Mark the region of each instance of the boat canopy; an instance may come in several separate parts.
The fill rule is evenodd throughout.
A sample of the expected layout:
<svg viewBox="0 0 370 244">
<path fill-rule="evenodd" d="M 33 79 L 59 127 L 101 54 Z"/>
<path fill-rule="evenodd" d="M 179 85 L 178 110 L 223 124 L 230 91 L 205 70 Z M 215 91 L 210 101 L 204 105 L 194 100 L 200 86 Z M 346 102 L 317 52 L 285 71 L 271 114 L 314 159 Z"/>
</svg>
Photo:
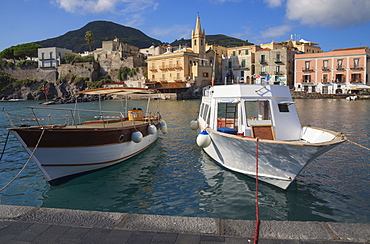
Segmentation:
<svg viewBox="0 0 370 244">
<path fill-rule="evenodd" d="M 108 87 L 106 88 L 100 88 L 88 90 L 77 92 L 77 94 L 81 94 L 98 95 L 104 95 L 108 94 L 117 95 L 123 95 L 137 93 L 156 93 L 156 91 L 145 88 L 127 87 L 111 87 L 113 88 Z"/>
</svg>

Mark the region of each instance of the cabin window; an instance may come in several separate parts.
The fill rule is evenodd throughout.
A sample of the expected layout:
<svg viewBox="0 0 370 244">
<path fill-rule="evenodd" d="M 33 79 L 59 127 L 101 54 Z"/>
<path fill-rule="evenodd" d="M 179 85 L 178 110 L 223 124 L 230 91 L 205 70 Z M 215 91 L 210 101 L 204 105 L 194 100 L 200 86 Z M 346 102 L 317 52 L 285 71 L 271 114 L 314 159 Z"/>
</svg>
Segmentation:
<svg viewBox="0 0 370 244">
<path fill-rule="evenodd" d="M 235 102 L 231 100 L 229 101 L 222 101 L 218 103 L 217 118 L 217 123 L 218 123 L 217 127 L 225 127 L 237 130 L 238 126 L 238 102 L 234 103 Z"/>
<path fill-rule="evenodd" d="M 209 105 L 207 104 L 205 104 L 203 112 L 202 117 L 204 121 L 207 121 L 207 116 L 209 108 Z"/>
<path fill-rule="evenodd" d="M 269 101 L 245 101 L 245 107 L 248 124 L 247 123 L 248 126 L 252 125 L 256 125 L 271 124 L 271 117 L 270 106 Z"/>
<path fill-rule="evenodd" d="M 290 104 L 278 104 L 279 112 L 289 112 L 289 108 L 288 105 Z"/>
</svg>

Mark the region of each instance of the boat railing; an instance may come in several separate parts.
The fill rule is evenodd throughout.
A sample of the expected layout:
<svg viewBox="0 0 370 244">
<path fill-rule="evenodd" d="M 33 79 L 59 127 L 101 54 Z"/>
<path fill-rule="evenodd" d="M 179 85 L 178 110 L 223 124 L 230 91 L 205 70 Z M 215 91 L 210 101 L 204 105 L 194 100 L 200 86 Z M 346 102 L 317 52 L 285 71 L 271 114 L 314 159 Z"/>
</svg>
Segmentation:
<svg viewBox="0 0 370 244">
<path fill-rule="evenodd" d="M 213 86 L 207 86 L 203 88 L 203 97 L 210 97 L 212 95 L 210 91 L 210 88 Z"/>
<path fill-rule="evenodd" d="M 91 123 L 100 123 L 105 128 L 108 123 L 117 122 L 121 122 L 123 127 L 123 122 L 129 120 L 129 118 L 125 116 L 123 112 L 116 111 L 98 110 L 81 109 L 67 108 L 33 107 L 27 107 L 31 109 L 32 113 L 27 115 L 25 114 L 20 115 L 20 114 L 9 113 L 3 109 L 4 112 L 12 128 L 13 127 L 21 127 L 40 126 L 38 127 L 47 126 L 75 126 L 77 129 L 79 125 Z M 157 112 L 148 112 L 141 120 L 148 122 L 158 117 Z M 131 122 L 135 125 L 135 119 Z"/>
</svg>

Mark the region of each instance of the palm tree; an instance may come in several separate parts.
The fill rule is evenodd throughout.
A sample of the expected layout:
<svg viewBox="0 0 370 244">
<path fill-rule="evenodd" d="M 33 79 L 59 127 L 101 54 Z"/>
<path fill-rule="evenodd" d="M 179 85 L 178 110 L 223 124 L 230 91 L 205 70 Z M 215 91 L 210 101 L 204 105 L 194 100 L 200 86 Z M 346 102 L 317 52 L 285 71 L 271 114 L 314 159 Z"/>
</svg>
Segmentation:
<svg viewBox="0 0 370 244">
<path fill-rule="evenodd" d="M 93 33 L 91 31 L 87 31 L 85 34 L 85 39 L 89 45 L 90 49 L 90 53 L 91 51 L 91 43 L 93 40 Z"/>
</svg>

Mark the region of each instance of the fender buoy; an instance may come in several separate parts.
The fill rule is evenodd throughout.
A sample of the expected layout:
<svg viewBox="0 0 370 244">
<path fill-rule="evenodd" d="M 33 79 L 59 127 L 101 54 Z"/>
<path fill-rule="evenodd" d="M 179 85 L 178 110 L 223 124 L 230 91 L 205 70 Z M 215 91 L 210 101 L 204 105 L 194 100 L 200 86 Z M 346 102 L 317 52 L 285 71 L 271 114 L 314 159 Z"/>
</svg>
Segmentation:
<svg viewBox="0 0 370 244">
<path fill-rule="evenodd" d="M 157 131 L 157 129 L 155 125 L 149 125 L 148 128 L 148 133 L 151 134 L 155 134 Z"/>
<path fill-rule="evenodd" d="M 197 137 L 196 141 L 198 146 L 204 148 L 208 147 L 211 143 L 211 138 L 207 131 L 202 131 Z"/>
<path fill-rule="evenodd" d="M 166 134 L 168 131 L 166 122 L 163 120 L 162 119 L 160 123 L 161 125 L 161 130 L 163 134 Z"/>
<path fill-rule="evenodd" d="M 190 128 L 193 130 L 197 130 L 199 127 L 198 121 L 196 118 L 194 121 L 193 119 L 190 123 Z"/>
<path fill-rule="evenodd" d="M 142 133 L 140 131 L 136 131 L 132 133 L 131 136 L 131 140 L 136 143 L 138 143 L 142 141 L 143 137 Z"/>
</svg>

